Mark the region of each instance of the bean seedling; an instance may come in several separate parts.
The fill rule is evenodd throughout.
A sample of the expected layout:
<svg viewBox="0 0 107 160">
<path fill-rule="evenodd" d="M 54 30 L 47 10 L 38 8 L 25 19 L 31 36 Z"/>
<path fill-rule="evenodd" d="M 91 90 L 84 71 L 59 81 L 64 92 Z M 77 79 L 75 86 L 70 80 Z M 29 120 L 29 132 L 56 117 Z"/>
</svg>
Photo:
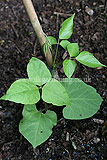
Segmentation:
<svg viewBox="0 0 107 160">
<path fill-rule="evenodd" d="M 95 89 L 77 78 L 71 78 L 75 70 L 76 66 L 76 61 L 77 61 L 86 66 L 94 68 L 102 66 L 105 67 L 105 65 L 101 64 L 93 55 L 87 51 L 83 51 L 79 53 L 79 48 L 78 43 L 72 43 L 68 40 L 71 36 L 73 32 L 73 25 L 74 13 L 71 17 L 67 19 L 63 22 L 59 32 L 59 36 L 58 41 L 52 36 L 46 36 L 46 43 L 44 44 L 44 48 L 45 54 L 48 46 L 52 51 L 52 45 L 56 45 L 56 52 L 54 57 L 52 69 L 53 70 L 52 74 L 45 63 L 38 59 L 34 57 L 31 58 L 27 66 L 27 70 L 28 78 L 26 79 L 19 79 L 14 82 L 7 91 L 5 95 L 0 98 L 0 100 L 7 100 L 12 101 L 18 103 L 24 104 L 23 115 L 23 119 L 20 121 L 19 128 L 20 133 L 31 143 L 34 148 L 46 141 L 52 133 L 52 129 L 57 123 L 57 116 L 54 111 L 50 110 L 50 106 L 64 106 L 63 111 L 63 117 L 67 119 L 75 120 L 79 120 L 88 118 L 92 116 L 97 112 L 101 105 L 102 99 Z M 69 58 L 63 61 L 63 69 L 65 74 L 67 78 L 59 79 L 59 80 L 54 78 L 53 73 L 57 66 L 56 61 L 58 50 L 59 45 L 63 47 L 69 54 Z M 44 109 L 42 110 L 37 109 L 37 103 L 40 99 L 44 101 Z"/>
</svg>

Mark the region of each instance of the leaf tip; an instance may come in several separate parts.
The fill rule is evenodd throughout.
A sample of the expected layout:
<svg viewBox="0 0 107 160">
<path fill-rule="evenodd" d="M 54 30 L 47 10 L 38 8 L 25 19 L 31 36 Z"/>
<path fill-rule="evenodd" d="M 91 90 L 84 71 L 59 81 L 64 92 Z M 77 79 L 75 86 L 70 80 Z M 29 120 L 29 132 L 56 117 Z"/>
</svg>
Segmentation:
<svg viewBox="0 0 107 160">
<path fill-rule="evenodd" d="M 71 16 L 73 16 L 74 19 L 75 13 Z"/>
<path fill-rule="evenodd" d="M 1 97 L 0 100 L 5 100 L 6 99 L 6 95 L 5 95 Z"/>
</svg>

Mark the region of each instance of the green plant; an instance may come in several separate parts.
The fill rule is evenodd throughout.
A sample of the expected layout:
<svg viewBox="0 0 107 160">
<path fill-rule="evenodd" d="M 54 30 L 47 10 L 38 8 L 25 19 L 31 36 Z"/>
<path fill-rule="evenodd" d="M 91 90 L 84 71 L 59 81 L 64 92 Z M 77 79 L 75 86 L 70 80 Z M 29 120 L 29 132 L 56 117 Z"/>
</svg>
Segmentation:
<svg viewBox="0 0 107 160">
<path fill-rule="evenodd" d="M 49 110 L 52 105 L 61 106 L 65 105 L 63 110 L 63 114 L 64 118 L 74 120 L 78 120 L 88 118 L 95 114 L 98 110 L 101 104 L 102 99 L 95 89 L 77 78 L 71 78 L 71 77 L 75 70 L 76 64 L 75 60 L 87 66 L 94 68 L 101 66 L 105 66 L 98 61 L 92 54 L 86 51 L 79 53 L 79 47 L 77 43 L 71 43 L 67 40 L 71 37 L 73 30 L 73 23 L 74 13 L 73 16 L 65 20 L 62 24 L 61 28 L 59 32 L 59 38 L 58 43 L 55 37 L 50 36 L 46 36 L 46 42 L 44 45 L 44 50 L 46 54 L 47 46 L 52 50 L 52 45 L 57 44 L 56 51 L 53 63 L 53 72 L 57 67 L 56 63 L 56 59 L 58 51 L 58 45 L 62 46 L 66 50 L 67 50 L 69 54 L 69 58 L 63 61 L 63 66 L 64 72 L 67 77 L 59 81 L 54 78 L 50 71 L 45 64 L 45 63 L 38 59 L 33 57 L 28 64 L 27 67 L 28 79 L 20 79 L 15 81 L 10 87 L 7 91 L 5 95 L 0 98 L 0 100 L 7 100 L 15 102 L 24 104 L 23 115 L 23 119 L 20 121 L 19 128 L 20 133 L 32 144 L 34 148 L 36 147 L 48 139 L 52 132 L 52 128 L 57 122 L 57 114 L 53 111 Z M 44 110 L 37 110 L 36 104 L 41 98 L 44 102 Z"/>
</svg>

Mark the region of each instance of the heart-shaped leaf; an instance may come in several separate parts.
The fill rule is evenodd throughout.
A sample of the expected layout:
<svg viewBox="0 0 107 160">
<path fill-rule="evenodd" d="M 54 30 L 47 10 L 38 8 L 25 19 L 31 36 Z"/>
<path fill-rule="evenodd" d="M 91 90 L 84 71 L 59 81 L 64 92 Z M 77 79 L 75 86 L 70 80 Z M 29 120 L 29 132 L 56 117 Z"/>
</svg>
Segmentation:
<svg viewBox="0 0 107 160">
<path fill-rule="evenodd" d="M 28 104 L 33 104 L 37 103 L 40 99 L 40 94 L 37 86 L 32 82 L 28 79 L 21 79 L 17 80 L 12 84 L 8 90 L 7 89 L 6 95 L 2 96 L 0 99 L 1 100 L 7 100 L 12 101 L 17 103 Z"/>
<path fill-rule="evenodd" d="M 44 114 L 40 112 L 36 109 L 35 105 L 25 105 L 23 111 L 23 119 L 20 121 L 19 128 L 20 133 L 32 144 L 33 148 L 34 148 L 41 144 L 48 139 L 51 134 L 52 134 L 52 130 L 53 126 L 55 126 L 57 122 L 57 116 L 55 112 L 51 111 L 48 110 L 45 114 Z"/>
<path fill-rule="evenodd" d="M 69 78 L 72 76 L 75 70 L 76 64 L 74 61 L 70 60 L 64 60 L 63 63 L 63 67 L 65 75 Z"/>
<path fill-rule="evenodd" d="M 80 62 L 82 64 L 86 65 L 86 66 L 94 68 L 102 66 L 106 67 L 106 66 L 102 64 L 90 53 L 86 51 L 84 51 L 80 53 L 76 58 L 76 60 Z"/>
<path fill-rule="evenodd" d="M 31 81 L 35 82 L 35 84 L 40 86 L 47 82 L 50 78 L 51 80 L 51 74 L 46 65 L 42 61 L 38 59 L 33 57 L 32 59 L 31 57 L 31 59 L 27 66 L 27 70 L 28 76 Z"/>
<path fill-rule="evenodd" d="M 62 24 L 61 28 L 59 32 L 59 39 L 69 39 L 71 36 L 73 32 L 73 21 L 75 14 L 73 14 L 72 17 L 69 18 L 65 20 Z"/>
<path fill-rule="evenodd" d="M 63 109 L 63 114 L 64 118 L 69 119 L 75 119 L 75 120 L 88 118 L 92 116 L 97 112 L 100 107 L 102 100 L 102 99 L 98 93 L 96 93 L 96 90 L 92 87 L 86 84 L 82 81 L 78 79 L 74 78 L 70 79 L 64 79 L 62 83 L 62 84 L 66 90 L 69 96 L 70 101 L 70 105 L 69 105 Z"/>
<path fill-rule="evenodd" d="M 53 79 L 49 81 L 43 86 L 42 91 L 42 98 L 45 102 L 50 103 L 52 103 L 54 105 L 60 106 L 69 104 L 69 98 L 67 93 L 65 89 L 61 84 L 60 82 L 55 79 Z"/>
<path fill-rule="evenodd" d="M 79 48 L 78 43 L 71 43 L 67 46 L 67 50 L 71 58 L 72 57 L 78 56 L 79 52 Z"/>
</svg>

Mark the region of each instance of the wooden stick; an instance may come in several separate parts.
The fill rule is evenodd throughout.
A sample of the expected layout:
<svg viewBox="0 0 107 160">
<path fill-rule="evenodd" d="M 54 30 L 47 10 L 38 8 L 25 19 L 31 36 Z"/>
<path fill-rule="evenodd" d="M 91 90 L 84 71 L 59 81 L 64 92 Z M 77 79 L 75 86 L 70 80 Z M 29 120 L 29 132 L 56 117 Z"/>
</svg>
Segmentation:
<svg viewBox="0 0 107 160">
<path fill-rule="evenodd" d="M 38 40 L 39 38 L 39 43 L 40 43 L 42 50 L 43 48 L 43 46 L 46 41 L 46 39 L 44 35 L 44 33 L 40 24 L 36 13 L 33 5 L 31 0 L 22 0 L 27 12 L 33 27 L 36 33 Z M 51 68 L 52 66 L 52 55 L 50 49 L 49 48 L 47 49 L 46 58 L 47 63 Z"/>
</svg>

